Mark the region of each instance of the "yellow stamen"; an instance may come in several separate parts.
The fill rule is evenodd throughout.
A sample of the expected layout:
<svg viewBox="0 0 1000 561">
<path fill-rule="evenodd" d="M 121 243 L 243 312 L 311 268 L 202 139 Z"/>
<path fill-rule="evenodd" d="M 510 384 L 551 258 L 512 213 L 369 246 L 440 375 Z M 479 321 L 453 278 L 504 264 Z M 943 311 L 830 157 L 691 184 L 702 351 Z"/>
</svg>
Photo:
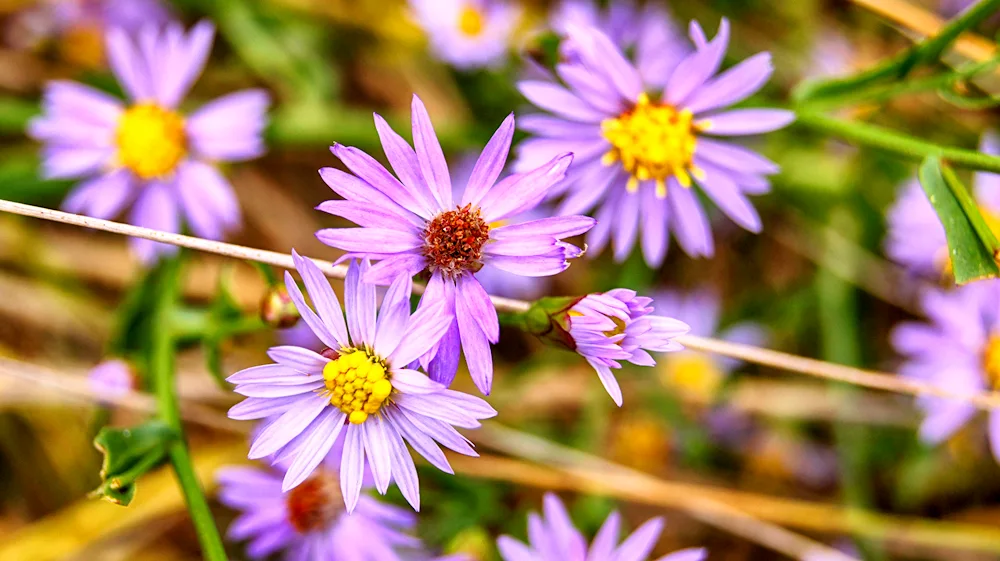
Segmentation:
<svg viewBox="0 0 1000 561">
<path fill-rule="evenodd" d="M 458 26 L 460 31 L 465 35 L 471 37 L 477 37 L 482 33 L 485 27 L 485 17 L 474 5 L 466 4 L 463 8 L 459 16 Z"/>
<path fill-rule="evenodd" d="M 666 188 L 660 189 L 659 184 L 674 176 L 683 187 L 691 187 L 692 162 L 697 141 L 696 132 L 700 129 L 692 123 L 693 115 L 688 109 L 679 110 L 662 102 L 653 103 L 647 94 L 643 93 L 638 98 L 635 106 L 614 118 L 607 119 L 602 122 L 602 135 L 612 146 L 611 150 L 602 156 L 602 164 L 609 166 L 619 161 L 631 177 L 626 185 L 629 192 L 635 192 L 642 181 L 654 180 L 657 184 L 657 195 L 665 196 Z"/>
<path fill-rule="evenodd" d="M 1000 332 L 996 332 L 990 337 L 985 348 L 983 358 L 983 364 L 986 377 L 987 386 L 994 390 L 1000 390 Z"/>
<path fill-rule="evenodd" d="M 186 152 L 186 138 L 183 119 L 179 114 L 150 103 L 145 103 L 132 106 L 125 111 L 119 122 L 116 135 L 119 163 L 143 179 L 160 178 L 171 174 Z"/>
<path fill-rule="evenodd" d="M 378 413 L 394 389 L 389 378 L 386 364 L 380 359 L 364 349 L 342 349 L 337 359 L 326 364 L 323 373 L 327 395 L 331 404 L 348 414 L 348 421 L 353 424 L 363 424 L 370 415 Z"/>
</svg>

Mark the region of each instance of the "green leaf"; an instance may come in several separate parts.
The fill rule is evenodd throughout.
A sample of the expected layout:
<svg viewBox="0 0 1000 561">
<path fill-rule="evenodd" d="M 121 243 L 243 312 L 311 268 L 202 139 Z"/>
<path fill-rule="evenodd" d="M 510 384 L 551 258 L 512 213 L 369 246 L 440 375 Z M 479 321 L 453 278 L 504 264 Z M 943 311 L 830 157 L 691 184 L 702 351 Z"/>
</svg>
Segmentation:
<svg viewBox="0 0 1000 561">
<path fill-rule="evenodd" d="M 974 224 L 977 221 L 985 227 L 983 220 L 974 202 L 963 185 L 947 169 L 947 173 L 943 171 L 940 159 L 936 156 L 929 156 L 924 160 L 919 172 L 920 182 L 935 210 L 945 230 L 955 278 L 958 285 L 977 280 L 996 277 L 1000 275 L 994 253 L 984 243 Z M 945 180 L 946 175 L 951 175 L 950 181 Z"/>
<path fill-rule="evenodd" d="M 123 429 L 106 427 L 101 430 L 94 440 L 94 445 L 104 456 L 100 475 L 102 479 L 101 485 L 91 493 L 91 497 L 100 497 L 119 505 L 127 506 L 135 496 L 136 479 L 157 466 L 165 459 L 168 444 L 177 438 L 176 433 L 164 422 L 158 420 Z"/>
</svg>

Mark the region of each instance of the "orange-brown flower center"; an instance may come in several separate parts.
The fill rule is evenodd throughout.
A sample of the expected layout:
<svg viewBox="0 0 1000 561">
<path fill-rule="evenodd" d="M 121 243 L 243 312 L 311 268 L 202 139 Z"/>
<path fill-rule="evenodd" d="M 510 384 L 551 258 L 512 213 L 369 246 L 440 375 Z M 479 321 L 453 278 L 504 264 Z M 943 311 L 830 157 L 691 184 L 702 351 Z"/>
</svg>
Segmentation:
<svg viewBox="0 0 1000 561">
<path fill-rule="evenodd" d="M 455 276 L 465 271 L 478 272 L 482 267 L 482 250 L 489 237 L 490 227 L 482 217 L 479 208 L 473 209 L 470 204 L 453 210 L 440 213 L 429 223 L 425 231 L 425 239 L 424 254 L 428 261 L 428 266 L 432 271 L 437 270 L 449 276 Z"/>
<path fill-rule="evenodd" d="M 286 501 L 289 523 L 300 533 L 305 533 L 323 528 L 330 524 L 343 510 L 344 504 L 339 485 L 339 480 L 330 473 L 320 469 L 312 477 L 293 489 L 287 494 Z"/>
</svg>

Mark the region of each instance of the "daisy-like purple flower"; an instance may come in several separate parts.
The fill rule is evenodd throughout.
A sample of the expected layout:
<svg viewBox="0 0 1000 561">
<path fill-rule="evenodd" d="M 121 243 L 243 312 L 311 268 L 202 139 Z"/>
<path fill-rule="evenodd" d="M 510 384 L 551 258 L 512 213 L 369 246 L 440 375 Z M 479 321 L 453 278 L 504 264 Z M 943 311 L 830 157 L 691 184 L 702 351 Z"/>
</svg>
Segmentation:
<svg viewBox="0 0 1000 561">
<path fill-rule="evenodd" d="M 248 541 L 247 554 L 250 559 L 261 560 L 282 551 L 284 561 L 312 561 L 322 559 L 351 559 L 361 561 L 403 561 L 398 549 L 413 550 L 420 547 L 420 541 L 410 534 L 416 522 L 413 514 L 366 496 L 361 496 L 353 513 L 345 512 L 337 475 L 336 455 L 332 455 L 305 482 L 290 491 L 282 491 L 282 472 L 281 468 L 266 470 L 241 466 L 220 469 L 216 475 L 219 485 L 218 498 L 221 503 L 240 512 L 227 531 L 227 537 L 234 541 Z"/>
<path fill-rule="evenodd" d="M 930 279 L 951 279 L 953 275 L 945 231 L 918 180 L 914 179 L 903 187 L 897 200 L 887 212 L 887 235 L 885 243 L 885 250 L 888 257 L 919 276 Z M 985 221 L 996 234 L 1000 236 L 1000 175 L 979 171 L 975 176 L 974 193 Z M 1000 155 L 1000 136 L 991 130 L 982 136 L 980 150 L 986 154 Z"/>
<path fill-rule="evenodd" d="M 497 541 L 502 559 L 508 561 L 646 561 L 662 530 L 664 522 L 662 518 L 655 518 L 645 523 L 622 543 L 618 544 L 621 522 L 621 516 L 615 511 L 607 518 L 589 548 L 583 536 L 575 527 L 561 501 L 554 494 L 548 493 L 544 499 L 544 517 L 534 513 L 529 514 L 528 521 L 529 545 L 508 536 L 501 536 Z M 692 548 L 679 551 L 660 557 L 656 561 L 702 561 L 708 553 L 702 548 Z"/>
<path fill-rule="evenodd" d="M 721 307 L 718 295 L 708 290 L 700 290 L 689 293 L 667 291 L 654 295 L 653 302 L 657 312 L 685 323 L 690 327 L 689 334 L 701 337 L 713 337 L 728 341 L 759 346 L 767 339 L 761 326 L 751 323 L 738 323 L 720 332 L 719 325 Z M 661 379 L 667 385 L 707 403 L 712 399 L 721 384 L 743 362 L 729 357 L 720 357 L 686 349 L 666 356 L 661 365 Z"/>
<path fill-rule="evenodd" d="M 518 5 L 502 0 L 410 0 L 410 5 L 415 19 L 428 35 L 432 50 L 439 59 L 461 69 L 471 69 L 498 65 L 505 60 L 520 13 Z"/>
<path fill-rule="evenodd" d="M 219 98 L 186 117 L 177 110 L 182 99 L 204 67 L 213 42 L 214 28 L 209 22 L 201 22 L 188 33 L 178 24 L 144 27 L 133 40 L 118 28 L 107 33 L 107 50 L 111 68 L 129 98 L 127 104 L 91 87 L 68 81 L 53 81 L 47 85 L 43 101 L 43 114 L 29 124 L 29 134 L 44 143 L 43 172 L 47 178 L 89 178 L 69 194 L 62 207 L 67 211 L 109 220 L 131 206 L 127 219 L 132 224 L 170 232 L 180 232 L 182 219 L 195 235 L 216 240 L 240 225 L 240 210 L 231 185 L 215 166 L 215 162 L 249 160 L 265 152 L 262 135 L 269 98 L 263 90 L 245 90 Z M 142 261 L 149 262 L 177 248 L 133 237 L 131 245 Z"/>
<path fill-rule="evenodd" d="M 563 0 L 549 17 L 553 30 L 562 35 L 567 36 L 572 28 L 593 27 L 602 31 L 623 53 L 634 48 L 640 72 L 661 86 L 665 84 L 670 72 L 683 55 L 691 50 L 690 45 L 678 31 L 671 16 L 664 7 L 651 2 L 641 6 L 630 0 L 611 2 L 607 8 L 600 8 L 595 0 Z M 560 53 L 565 62 L 579 62 L 579 56 L 572 40 L 568 38 L 560 44 Z"/>
<path fill-rule="evenodd" d="M 605 293 L 589 294 L 572 306 L 566 315 L 567 329 L 577 352 L 584 357 L 595 370 L 606 390 L 619 407 L 622 403 L 622 392 L 611 369 L 620 369 L 622 360 L 641 366 L 653 366 L 657 363 L 648 352 L 666 352 L 683 350 L 683 346 L 671 339 L 688 332 L 690 326 L 676 319 L 653 315 L 652 298 L 637 296 L 635 291 L 627 289 L 616 289 Z"/>
<path fill-rule="evenodd" d="M 336 144 L 331 150 L 354 175 L 331 168 L 319 170 L 325 182 L 344 199 L 324 202 L 317 208 L 355 222 L 362 228 L 335 228 L 317 231 L 318 239 L 353 256 L 380 260 L 365 276 L 363 281 L 385 285 L 400 275 L 409 277 L 426 269 L 432 274 L 420 307 L 443 305 L 451 324 L 443 339 L 422 359 L 433 380 L 450 385 L 457 369 L 460 353 L 463 349 L 472 378 L 482 393 L 490 392 L 493 371 L 490 345 L 499 339 L 498 317 L 488 295 L 476 278 L 476 273 L 488 266 L 516 275 L 532 277 L 552 276 L 568 268 L 568 259 L 580 256 L 583 250 L 561 240 L 584 233 L 594 225 L 594 219 L 583 216 L 554 217 L 500 226 L 503 221 L 531 210 L 545 198 L 551 186 L 562 179 L 573 155 L 560 153 L 540 167 L 497 181 L 505 164 L 514 130 L 513 114 L 506 119 L 483 150 L 459 199 L 454 199 L 448 166 L 423 103 L 414 95 L 412 109 L 414 149 L 377 114 L 374 118 L 386 155 L 397 175 L 392 175 L 372 157 L 355 148 Z"/>
<path fill-rule="evenodd" d="M 772 109 L 725 109 L 757 92 L 773 73 L 769 53 L 760 53 L 716 77 L 728 45 L 729 23 L 723 19 L 717 36 L 709 43 L 699 25 L 692 22 L 691 35 L 696 49 L 689 54 L 666 47 L 643 56 L 663 58 L 659 74 L 648 74 L 641 58 L 634 65 L 607 35 L 594 28 L 575 27 L 568 32 L 579 60 L 556 65 L 556 75 L 546 80 L 524 80 L 518 86 L 528 100 L 547 113 L 521 117 L 520 127 L 534 136 L 520 144 L 515 171 L 531 168 L 563 151 L 573 152 L 576 159 L 565 180 L 554 192 L 565 194 L 557 213 L 567 215 L 593 211 L 599 223 L 588 235 L 587 242 L 596 255 L 611 242 L 617 262 L 627 258 L 639 237 L 646 262 L 653 267 L 661 265 L 668 249 L 668 231 L 672 231 L 684 251 L 692 256 L 712 256 L 714 249 L 710 225 L 693 186 L 697 185 L 728 217 L 747 230 L 760 232 L 762 222 L 747 196 L 769 191 L 768 175 L 778 172 L 776 164 L 724 138 L 769 132 L 787 126 L 795 115 L 788 111 Z"/>
<path fill-rule="evenodd" d="M 902 376 L 947 388 L 960 393 L 977 393 L 1000 390 L 1000 281 L 990 280 L 966 285 L 949 291 L 927 290 L 922 297 L 923 309 L 930 322 L 924 323 L 906 322 L 897 326 L 891 334 L 894 348 L 907 359 L 899 371 Z M 978 410 L 968 402 L 922 395 L 916 402 L 926 415 L 920 429 L 920 436 L 923 441 L 936 444 L 946 440 L 973 417 Z M 1000 461 L 1000 411 L 991 411 L 988 423 L 989 439 L 994 456 Z"/>
<path fill-rule="evenodd" d="M 409 276 L 399 276 L 389 287 L 377 316 L 375 287 L 360 280 L 369 270 L 368 262 L 351 262 L 345 282 L 346 321 L 339 301 L 320 269 L 311 261 L 293 252 L 293 259 L 316 311 L 307 306 L 302 293 L 289 272 L 285 277 L 287 289 L 304 321 L 328 348 L 321 353 L 294 346 L 271 347 L 269 355 L 276 363 L 243 370 L 229 377 L 237 393 L 248 397 L 228 411 L 232 419 L 269 419 L 266 427 L 254 436 L 249 455 L 251 459 L 269 458 L 273 463 L 288 462 L 281 489 L 287 491 L 307 480 L 342 436 L 344 449 L 340 470 L 340 486 L 349 513 L 357 506 L 366 466 L 371 470 L 376 489 L 384 494 L 393 479 L 410 505 L 419 510 L 419 490 L 415 466 L 403 440 L 440 470 L 453 473 L 437 443 L 465 455 L 476 455 L 469 442 L 452 427 L 477 428 L 481 419 L 492 417 L 497 413 L 482 399 L 449 390 L 408 366 L 428 351 L 448 328 L 451 321 L 443 303 L 423 307 L 411 316 L 409 299 L 412 283 Z"/>
</svg>

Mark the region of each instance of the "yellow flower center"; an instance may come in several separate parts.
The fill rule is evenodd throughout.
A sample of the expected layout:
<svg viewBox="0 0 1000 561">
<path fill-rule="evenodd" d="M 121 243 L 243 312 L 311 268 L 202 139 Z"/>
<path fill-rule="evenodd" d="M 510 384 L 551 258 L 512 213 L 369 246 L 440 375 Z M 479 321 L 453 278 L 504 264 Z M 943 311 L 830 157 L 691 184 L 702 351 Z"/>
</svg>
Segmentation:
<svg viewBox="0 0 1000 561">
<path fill-rule="evenodd" d="M 122 116 L 118 126 L 116 137 L 119 163 L 143 179 L 161 178 L 171 173 L 186 152 L 186 139 L 183 119 L 179 114 L 150 103 L 143 103 L 128 108 Z"/>
<path fill-rule="evenodd" d="M 483 32 L 485 25 L 485 19 L 482 13 L 472 5 L 466 4 L 460 13 L 458 24 L 459 30 L 465 35 L 469 37 L 477 37 Z"/>
<path fill-rule="evenodd" d="M 724 377 L 723 373 L 709 356 L 698 352 L 685 351 L 666 355 L 661 372 L 661 382 L 665 385 L 674 389 L 702 403 L 708 403 L 713 399 Z"/>
<path fill-rule="evenodd" d="M 993 334 L 989 339 L 985 348 L 983 356 L 983 364 L 986 376 L 986 381 L 988 386 L 995 391 L 1000 390 L 1000 332 Z"/>
<path fill-rule="evenodd" d="M 695 152 L 697 127 L 693 123 L 693 114 L 688 110 L 678 110 L 668 104 L 651 102 L 647 94 L 642 93 L 635 106 L 616 117 L 602 121 L 602 135 L 613 146 L 602 158 L 603 165 L 612 165 L 619 161 L 630 176 L 627 185 L 628 192 L 636 192 L 640 181 L 654 180 L 656 184 L 656 195 L 661 198 L 666 197 L 666 181 L 673 175 L 683 187 L 691 187 L 691 175 L 701 177 L 701 171 L 692 165 L 692 160 Z"/>
<path fill-rule="evenodd" d="M 389 377 L 386 363 L 365 349 L 343 349 L 336 359 L 326 364 L 323 370 L 326 390 L 331 404 L 339 408 L 348 415 L 349 423 L 360 424 L 366 421 L 369 415 L 377 413 L 393 390 Z"/>
<path fill-rule="evenodd" d="M 610 318 L 614 323 L 616 327 L 614 329 L 604 332 L 604 335 L 610 338 L 624 333 L 627 327 L 625 321 L 617 317 L 612 316 Z"/>
</svg>

